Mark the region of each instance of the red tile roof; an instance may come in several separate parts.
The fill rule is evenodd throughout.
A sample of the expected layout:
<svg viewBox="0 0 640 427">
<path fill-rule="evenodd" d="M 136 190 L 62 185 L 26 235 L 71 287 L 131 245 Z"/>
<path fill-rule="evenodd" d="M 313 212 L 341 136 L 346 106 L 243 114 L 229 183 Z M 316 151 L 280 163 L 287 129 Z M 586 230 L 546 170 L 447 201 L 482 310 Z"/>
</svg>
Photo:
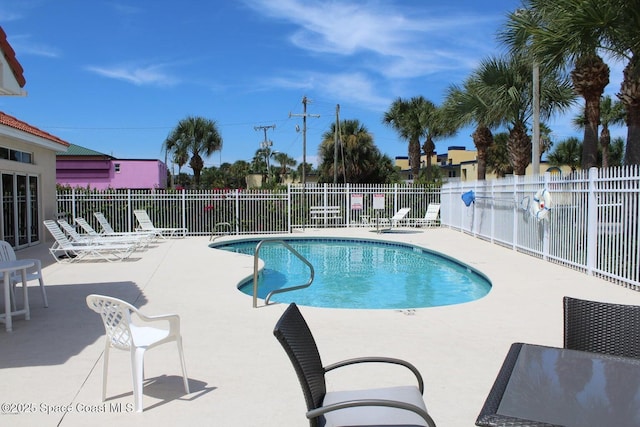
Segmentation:
<svg viewBox="0 0 640 427">
<path fill-rule="evenodd" d="M 23 74 L 24 70 L 16 58 L 15 52 L 8 42 L 6 34 L 0 26 L 0 51 L 2 51 L 7 62 L 17 82 L 21 88 L 25 86 L 26 80 Z"/>
<path fill-rule="evenodd" d="M 24 122 L 2 112 L 0 112 L 0 125 L 4 125 L 51 141 L 67 147 L 71 144 L 61 139 L 42 130 L 28 124 Z"/>
</svg>

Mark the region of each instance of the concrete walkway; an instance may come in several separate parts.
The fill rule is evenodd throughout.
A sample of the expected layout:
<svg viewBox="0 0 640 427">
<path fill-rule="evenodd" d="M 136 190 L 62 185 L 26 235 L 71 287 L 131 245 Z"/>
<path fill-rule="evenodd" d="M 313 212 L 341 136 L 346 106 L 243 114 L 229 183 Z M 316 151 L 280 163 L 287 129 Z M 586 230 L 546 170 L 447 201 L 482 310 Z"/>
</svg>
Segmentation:
<svg viewBox="0 0 640 427">
<path fill-rule="evenodd" d="M 31 321 L 16 317 L 12 334 L 0 329 L 0 379 L 3 388 L 0 426 L 171 426 L 175 425 L 248 426 L 307 426 L 304 401 L 294 370 L 271 331 L 286 306 L 277 304 L 253 309 L 251 298 L 235 289 L 238 282 L 252 274 L 253 258 L 208 248 L 208 237 L 193 237 L 160 242 L 123 263 L 83 262 L 72 264 L 55 263 L 44 245 L 17 252 L 18 258 L 42 258 L 50 308 L 43 308 L 37 285 L 30 286 Z M 493 282 L 493 290 L 483 299 L 462 305 L 420 309 L 410 313 L 393 310 L 353 310 L 301 307 L 315 335 L 325 364 L 348 358 L 369 355 L 399 357 L 414 363 L 424 375 L 426 404 L 439 427 L 473 426 L 510 344 L 517 341 L 562 346 L 562 296 L 567 296 L 640 305 L 640 293 L 446 229 L 412 230 L 406 233 L 376 234 L 366 229 L 334 230 L 308 230 L 303 234 L 388 239 L 419 245 L 455 257 L 485 273 Z M 133 402 L 129 356 L 127 352 L 112 351 L 106 404 L 101 402 L 104 331 L 99 317 L 85 306 L 85 296 L 92 293 L 106 294 L 127 300 L 151 315 L 173 312 L 180 314 L 191 393 L 184 396 L 177 352 L 171 343 L 149 351 L 145 360 L 144 414 L 131 413 Z M 358 367 L 329 378 L 329 388 L 391 385 L 411 381 L 411 377 L 399 368 Z"/>
</svg>

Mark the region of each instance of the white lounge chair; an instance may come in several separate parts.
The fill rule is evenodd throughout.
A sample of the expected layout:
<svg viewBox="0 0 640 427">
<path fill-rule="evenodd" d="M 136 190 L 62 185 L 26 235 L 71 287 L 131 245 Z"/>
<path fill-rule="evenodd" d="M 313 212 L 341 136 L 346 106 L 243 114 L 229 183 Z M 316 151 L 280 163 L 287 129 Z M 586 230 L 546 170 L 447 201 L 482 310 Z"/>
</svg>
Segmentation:
<svg viewBox="0 0 640 427">
<path fill-rule="evenodd" d="M 73 220 L 87 233 L 83 238 L 92 239 L 95 243 L 109 242 L 114 243 L 112 242 L 131 243 L 141 247 L 147 247 L 151 241 L 153 236 L 149 233 L 133 234 L 115 234 L 107 235 L 98 233 L 83 217 L 78 217 Z M 66 227 L 64 227 L 66 231 Z"/>
<path fill-rule="evenodd" d="M 407 220 L 405 218 L 411 209 L 409 208 L 401 208 L 390 218 L 383 218 L 379 219 L 378 224 L 379 226 L 392 228 L 397 227 Z"/>
<path fill-rule="evenodd" d="M 143 246 L 143 242 L 138 239 L 131 240 L 130 238 L 123 238 L 119 236 L 106 236 L 82 234 L 78 233 L 75 229 L 76 228 L 63 219 L 56 220 L 60 226 L 68 236 L 73 243 L 94 244 L 128 244 L 133 245 L 137 248 Z"/>
<path fill-rule="evenodd" d="M 164 239 L 168 237 L 173 237 L 177 235 L 181 235 L 181 237 L 185 237 L 188 230 L 185 228 L 169 228 L 155 227 L 152 222 L 145 210 L 134 210 L 134 214 L 139 224 L 139 230 L 146 231 L 151 231 L 156 233 L 160 237 Z"/>
<path fill-rule="evenodd" d="M 440 204 L 429 204 L 424 218 L 418 218 L 412 219 L 414 225 L 418 227 L 431 226 L 439 225 L 439 219 L 438 219 L 440 208 Z"/>
<path fill-rule="evenodd" d="M 35 280 L 39 281 L 40 288 L 44 305 L 44 307 L 48 307 L 48 302 L 41 269 L 41 261 L 38 259 L 28 259 L 34 262 L 34 266 L 28 269 L 27 270 L 26 280 L 27 282 Z M 0 261 L 13 261 L 17 259 L 13 247 L 8 242 L 0 240 Z M 11 295 L 13 299 L 14 309 L 15 311 L 15 285 L 22 282 L 22 276 L 18 271 L 10 273 Z"/>
<path fill-rule="evenodd" d="M 135 408 L 136 412 L 143 412 L 144 352 L 159 345 L 173 341 L 177 343 L 182 370 L 185 393 L 190 394 L 183 350 L 179 316 L 174 314 L 151 316 L 146 316 L 139 312 L 135 307 L 120 299 L 99 295 L 90 295 L 86 297 L 87 306 L 101 316 L 106 332 L 106 338 L 103 365 L 103 382 L 102 401 L 106 399 L 107 374 L 110 348 L 114 348 L 131 352 L 131 358 Z M 158 322 L 168 322 L 169 330 L 155 327 L 149 325 Z M 132 313 L 136 318 L 136 323 L 132 322 Z"/>
<path fill-rule="evenodd" d="M 137 236 L 145 236 L 152 240 L 155 240 L 156 233 L 152 231 L 144 232 L 146 231 L 122 232 L 118 232 L 113 229 L 111 225 L 102 212 L 94 212 L 94 215 L 98 221 L 101 227 L 102 231 L 100 234 L 110 236 L 126 235 Z"/>
<path fill-rule="evenodd" d="M 43 223 L 55 240 L 49 251 L 56 261 L 60 262 L 65 261 L 75 261 L 90 256 L 100 257 L 108 261 L 122 260 L 128 258 L 137 246 L 130 244 L 114 244 L 76 243 L 70 241 L 55 221 L 51 220 L 44 220 Z"/>
</svg>

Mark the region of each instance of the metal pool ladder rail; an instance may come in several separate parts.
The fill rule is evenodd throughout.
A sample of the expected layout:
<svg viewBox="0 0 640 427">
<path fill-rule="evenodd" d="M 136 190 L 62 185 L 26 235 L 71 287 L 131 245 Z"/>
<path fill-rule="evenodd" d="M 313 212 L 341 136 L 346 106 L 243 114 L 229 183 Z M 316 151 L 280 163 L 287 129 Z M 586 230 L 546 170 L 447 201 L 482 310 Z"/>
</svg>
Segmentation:
<svg viewBox="0 0 640 427">
<path fill-rule="evenodd" d="M 265 305 L 268 305 L 270 299 L 274 294 L 306 288 L 312 284 L 315 274 L 313 266 L 308 260 L 286 242 L 282 240 L 261 240 L 256 246 L 254 257 L 253 288 L 253 307 L 257 308 L 258 269 L 259 251 L 264 243 L 277 243 L 282 245 L 309 267 L 310 271 L 310 279 L 304 284 L 291 287 L 273 290 L 265 297 Z"/>
</svg>

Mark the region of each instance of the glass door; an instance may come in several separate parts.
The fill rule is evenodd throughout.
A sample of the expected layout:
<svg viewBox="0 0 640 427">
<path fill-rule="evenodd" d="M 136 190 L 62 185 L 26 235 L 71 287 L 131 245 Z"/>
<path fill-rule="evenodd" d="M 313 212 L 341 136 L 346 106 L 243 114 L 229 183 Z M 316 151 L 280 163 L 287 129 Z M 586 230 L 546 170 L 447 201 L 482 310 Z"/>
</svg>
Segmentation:
<svg viewBox="0 0 640 427">
<path fill-rule="evenodd" d="M 39 242 L 39 233 L 40 227 L 38 195 L 38 180 L 37 176 L 29 176 L 29 183 L 28 192 L 30 212 L 29 222 L 30 226 L 30 232 L 29 241 L 31 244 Z"/>
<path fill-rule="evenodd" d="M 18 234 L 18 246 L 23 246 L 28 244 L 29 242 L 27 230 L 28 230 L 28 211 L 27 207 L 28 203 L 27 192 L 27 177 L 23 175 L 16 175 L 16 193 L 17 211 L 18 217 L 16 222 Z"/>
<path fill-rule="evenodd" d="M 16 225 L 15 217 L 16 217 L 14 197 L 15 192 L 14 185 L 14 174 L 3 174 L 1 183 L 2 185 L 2 221 L 3 219 L 2 228 L 3 234 L 2 238 L 14 247 L 17 246 L 16 231 L 15 233 Z"/>
<path fill-rule="evenodd" d="M 2 196 L 2 238 L 14 247 L 18 247 L 25 246 L 39 242 L 39 221 L 38 180 L 37 176 L 31 176 L 7 173 L 3 173 L 1 183 L 0 181 Z"/>
</svg>

